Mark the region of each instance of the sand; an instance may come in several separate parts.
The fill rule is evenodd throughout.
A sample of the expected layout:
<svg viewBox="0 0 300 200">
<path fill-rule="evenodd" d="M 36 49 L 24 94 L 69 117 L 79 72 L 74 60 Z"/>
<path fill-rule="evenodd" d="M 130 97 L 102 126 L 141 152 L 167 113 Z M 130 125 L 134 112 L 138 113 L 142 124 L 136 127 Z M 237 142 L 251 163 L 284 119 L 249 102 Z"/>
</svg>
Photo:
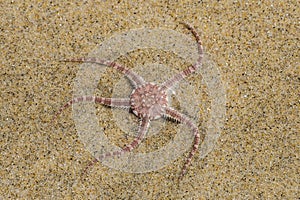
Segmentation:
<svg viewBox="0 0 300 200">
<path fill-rule="evenodd" d="M 183 1 L 179 3 L 169 3 L 162 1 L 135 2 L 125 1 L 45 1 L 1 1 L 0 6 L 1 87 L 0 110 L 1 155 L 0 160 L 0 199 L 299 199 L 299 87 L 300 83 L 299 46 L 299 3 L 295 1 L 256 1 L 245 3 L 238 1 Z M 161 169 L 144 173 L 130 173 L 114 169 L 102 163 L 96 163 L 84 173 L 87 165 L 94 159 L 93 154 L 86 147 L 77 129 L 78 121 L 74 120 L 72 108 L 67 108 L 54 122 L 50 121 L 59 108 L 72 98 L 76 79 L 80 70 L 80 64 L 59 62 L 64 59 L 87 56 L 113 35 L 140 28 L 173 30 L 193 37 L 179 22 L 187 22 L 195 27 L 202 39 L 206 54 L 219 72 L 226 95 L 226 113 L 222 119 L 224 123 L 220 130 L 220 137 L 214 141 L 214 150 L 203 158 L 197 152 L 187 173 L 179 184 L 177 180 L 188 153 L 183 154 Z M 159 62 L 177 71 L 189 64 L 172 53 L 154 49 L 138 49 L 115 60 L 129 68 L 141 67 L 145 63 Z M 123 130 L 113 116 L 125 116 L 126 112 L 114 114 L 112 109 L 97 105 L 92 107 L 97 113 L 99 125 L 110 141 L 121 147 L 132 140 L 132 135 Z M 194 108 L 198 111 L 198 115 L 192 117 L 202 134 L 208 134 L 207 120 L 214 109 L 211 105 L 212 97 L 201 73 L 186 81 L 196 88 L 195 95 L 200 97 L 201 104 Z M 182 125 L 168 120 L 156 135 L 148 137 L 136 152 L 148 153 L 160 149 L 173 140 L 177 132 L 182 132 Z M 95 94 L 107 97 L 112 96 L 115 87 L 123 75 L 113 70 L 107 70 L 97 84 Z M 129 122 L 137 124 L 137 120 L 132 113 Z M 182 112 L 190 113 L 180 106 Z M 135 125 L 129 129 L 134 133 Z M 194 94 L 187 94 L 187 98 Z"/>
</svg>

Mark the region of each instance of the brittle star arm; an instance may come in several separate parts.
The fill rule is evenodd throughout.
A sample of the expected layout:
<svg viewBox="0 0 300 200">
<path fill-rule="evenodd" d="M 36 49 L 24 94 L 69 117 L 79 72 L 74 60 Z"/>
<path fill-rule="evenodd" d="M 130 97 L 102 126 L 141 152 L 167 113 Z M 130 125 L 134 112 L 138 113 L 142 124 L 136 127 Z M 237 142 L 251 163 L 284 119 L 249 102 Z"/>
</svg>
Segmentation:
<svg viewBox="0 0 300 200">
<path fill-rule="evenodd" d="M 136 88 L 140 85 L 143 85 L 145 82 L 143 78 L 131 70 L 121 65 L 111 61 L 103 60 L 94 57 L 90 58 L 78 58 L 62 60 L 65 62 L 76 62 L 91 63 L 100 64 L 98 65 L 103 65 L 114 68 L 115 69 L 124 74 L 131 82 L 134 87 L 135 88 Z"/>
<path fill-rule="evenodd" d="M 188 24 L 184 23 L 181 24 L 183 24 L 191 31 L 196 40 L 198 46 L 198 50 L 199 56 L 197 62 L 191 66 L 190 66 L 172 77 L 162 84 L 162 87 L 168 89 L 172 87 L 182 80 L 188 76 L 193 73 L 201 66 L 203 57 L 203 49 L 202 42 L 199 35 L 193 27 Z"/>
<path fill-rule="evenodd" d="M 145 136 L 148 130 L 150 124 L 150 120 L 148 116 L 144 117 L 143 117 L 140 123 L 140 124 L 137 136 L 135 138 L 131 143 L 126 145 L 125 147 L 118 151 L 110 152 L 107 153 L 100 156 L 99 159 L 100 160 L 106 159 L 106 158 L 123 154 L 123 153 L 130 152 L 136 148 L 137 148 L 140 143 L 141 143 Z"/>
<path fill-rule="evenodd" d="M 140 144 L 148 130 L 150 124 L 150 120 L 149 117 L 145 116 L 147 117 L 142 118 L 142 120 L 141 120 L 138 133 L 134 140 L 129 144 L 128 144 L 122 149 L 118 151 L 110 152 L 106 153 L 102 155 L 98 158 L 96 158 L 87 165 L 83 173 L 84 175 L 86 172 L 92 165 L 100 160 L 115 156 L 120 155 L 126 152 L 130 152 L 134 149 Z"/>
<path fill-rule="evenodd" d="M 53 121 L 58 115 L 62 113 L 62 111 L 69 107 L 73 104 L 75 103 L 86 102 L 93 102 L 102 104 L 110 107 L 114 107 L 128 109 L 130 108 L 130 99 L 128 98 L 107 98 L 92 96 L 80 96 L 82 97 L 78 97 L 74 98 L 68 102 L 62 107 L 59 110 L 54 116 L 52 120 Z"/>
<path fill-rule="evenodd" d="M 182 123 L 187 125 L 192 130 L 194 137 L 194 142 L 193 147 L 184 165 L 181 173 L 179 179 L 180 179 L 186 174 L 187 170 L 187 169 L 191 163 L 192 158 L 198 149 L 200 140 L 200 135 L 197 127 L 192 121 L 192 120 L 185 115 L 174 109 L 169 107 L 167 107 L 165 111 L 165 117 L 169 117 L 174 119 Z"/>
</svg>

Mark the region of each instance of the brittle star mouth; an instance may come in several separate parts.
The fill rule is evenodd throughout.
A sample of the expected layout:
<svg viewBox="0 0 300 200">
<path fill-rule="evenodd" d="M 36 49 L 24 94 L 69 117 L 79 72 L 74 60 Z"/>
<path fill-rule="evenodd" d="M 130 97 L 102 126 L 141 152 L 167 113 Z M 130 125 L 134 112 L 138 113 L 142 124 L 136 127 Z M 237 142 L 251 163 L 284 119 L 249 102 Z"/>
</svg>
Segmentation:
<svg viewBox="0 0 300 200">
<path fill-rule="evenodd" d="M 168 97 L 166 91 L 162 89 L 159 85 L 152 83 L 147 83 L 145 84 L 140 86 L 134 90 L 133 91 L 130 97 L 130 102 L 131 108 L 134 114 L 139 117 L 144 117 L 148 116 L 150 120 L 154 119 L 158 119 L 162 117 L 165 112 L 165 109 L 168 105 Z"/>
</svg>

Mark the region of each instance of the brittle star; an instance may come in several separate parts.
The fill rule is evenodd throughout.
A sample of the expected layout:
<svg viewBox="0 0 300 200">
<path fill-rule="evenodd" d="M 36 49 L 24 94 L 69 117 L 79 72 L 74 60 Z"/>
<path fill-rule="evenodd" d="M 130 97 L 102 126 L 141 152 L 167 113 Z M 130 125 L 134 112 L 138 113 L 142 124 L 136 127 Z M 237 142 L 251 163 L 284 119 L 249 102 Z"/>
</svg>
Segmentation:
<svg viewBox="0 0 300 200">
<path fill-rule="evenodd" d="M 169 99 L 168 94 L 169 90 L 182 80 L 196 71 L 202 65 L 203 53 L 203 48 L 202 43 L 198 34 L 194 28 L 188 24 L 182 23 L 190 30 L 197 42 L 199 56 L 197 62 L 178 73 L 160 85 L 155 83 L 147 82 L 140 76 L 131 70 L 114 62 L 103 60 L 96 58 L 81 58 L 64 60 L 64 62 L 72 62 L 93 63 L 113 68 L 122 73 L 129 79 L 134 88 L 129 98 L 108 98 L 93 96 L 83 96 L 74 98 L 64 105 L 56 114 L 53 118 L 54 119 L 65 109 L 75 103 L 84 102 L 92 102 L 99 103 L 106 106 L 120 108 L 126 108 L 130 110 L 140 119 L 140 123 L 137 135 L 133 141 L 120 150 L 106 153 L 95 159 L 93 163 L 106 158 L 114 156 L 118 156 L 126 152 L 130 152 L 136 148 L 137 148 L 144 138 L 148 130 L 151 121 L 161 118 L 170 118 L 186 125 L 190 128 L 193 134 L 194 138 L 193 146 L 182 169 L 179 179 L 181 179 L 186 173 L 188 168 L 191 163 L 192 158 L 198 149 L 200 141 L 200 135 L 197 127 L 189 117 L 173 108 L 169 105 Z"/>
</svg>

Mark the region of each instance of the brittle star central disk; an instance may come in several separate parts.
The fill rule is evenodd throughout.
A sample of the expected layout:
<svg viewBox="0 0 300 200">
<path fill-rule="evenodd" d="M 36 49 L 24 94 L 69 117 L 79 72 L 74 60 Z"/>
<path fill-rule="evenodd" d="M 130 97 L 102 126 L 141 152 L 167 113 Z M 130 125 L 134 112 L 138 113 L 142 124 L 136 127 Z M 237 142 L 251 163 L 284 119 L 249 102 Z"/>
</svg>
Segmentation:
<svg viewBox="0 0 300 200">
<path fill-rule="evenodd" d="M 168 106 L 168 100 L 167 93 L 159 86 L 155 84 L 151 83 L 147 83 L 147 84 L 141 86 L 137 88 L 132 92 L 130 100 L 131 107 L 133 111 L 133 113 L 139 117 L 144 117 L 148 115 L 150 119 L 157 119 L 161 117 L 164 113 L 165 108 Z"/>
</svg>

